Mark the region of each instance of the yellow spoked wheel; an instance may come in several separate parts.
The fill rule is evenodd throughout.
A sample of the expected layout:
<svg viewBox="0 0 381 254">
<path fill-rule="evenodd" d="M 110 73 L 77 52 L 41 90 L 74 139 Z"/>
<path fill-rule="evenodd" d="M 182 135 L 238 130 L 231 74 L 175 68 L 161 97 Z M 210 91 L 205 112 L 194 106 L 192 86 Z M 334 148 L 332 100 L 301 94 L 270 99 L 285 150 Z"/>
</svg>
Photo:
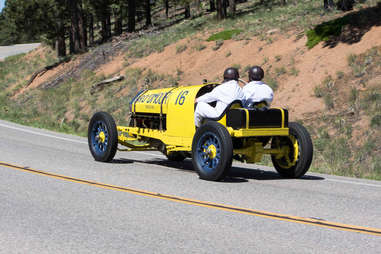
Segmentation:
<svg viewBox="0 0 381 254">
<path fill-rule="evenodd" d="M 289 126 L 290 134 L 286 137 L 273 137 L 271 144 L 272 148 L 276 148 L 280 149 L 281 153 L 272 156 L 272 161 L 275 168 L 279 174 L 285 177 L 294 178 L 298 178 L 304 175 L 308 170 L 312 161 L 313 153 L 313 147 L 311 139 L 309 134 L 307 130 L 301 125 L 297 123 L 290 123 Z"/>
</svg>

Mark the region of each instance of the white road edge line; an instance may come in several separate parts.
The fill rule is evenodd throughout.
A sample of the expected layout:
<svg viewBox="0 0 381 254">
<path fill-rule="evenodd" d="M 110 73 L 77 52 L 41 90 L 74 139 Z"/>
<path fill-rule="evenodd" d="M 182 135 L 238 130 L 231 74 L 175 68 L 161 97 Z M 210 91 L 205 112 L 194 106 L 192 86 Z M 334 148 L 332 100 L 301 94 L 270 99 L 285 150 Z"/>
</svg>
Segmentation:
<svg viewBox="0 0 381 254">
<path fill-rule="evenodd" d="M 340 180 L 334 179 L 325 179 L 325 180 L 334 182 L 343 183 L 349 184 L 360 185 L 366 186 L 375 187 L 381 188 L 381 185 L 373 184 L 363 183 L 351 181 Z"/>
<path fill-rule="evenodd" d="M 66 141 L 72 142 L 76 143 L 87 144 L 87 142 L 80 141 L 72 139 L 61 137 L 56 136 L 48 134 L 41 133 L 34 131 L 29 130 L 21 128 L 18 127 L 5 125 L 0 123 L 0 126 L 6 128 L 12 129 L 24 132 L 36 135 L 38 135 L 53 138 Z"/>
<path fill-rule="evenodd" d="M 38 135 L 46 137 L 53 138 L 65 141 L 76 143 L 85 144 L 87 145 L 89 143 L 82 141 L 77 140 L 61 137 L 59 137 L 54 135 L 42 133 L 34 131 L 21 128 L 13 126 L 11 126 L 0 123 L 0 127 L 9 128 L 7 129 L 12 129 L 36 135 Z M 144 152 L 139 152 L 140 154 L 144 154 L 148 155 L 152 157 L 163 157 L 159 154 L 156 154 Z"/>
</svg>

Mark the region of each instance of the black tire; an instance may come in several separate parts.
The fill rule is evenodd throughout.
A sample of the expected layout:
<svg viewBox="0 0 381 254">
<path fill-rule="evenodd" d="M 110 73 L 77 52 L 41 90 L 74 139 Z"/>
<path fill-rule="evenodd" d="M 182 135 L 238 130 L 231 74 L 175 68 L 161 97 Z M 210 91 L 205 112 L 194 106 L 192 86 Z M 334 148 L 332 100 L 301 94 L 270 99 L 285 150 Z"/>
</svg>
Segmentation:
<svg viewBox="0 0 381 254">
<path fill-rule="evenodd" d="M 95 160 L 102 162 L 107 162 L 111 161 L 114 157 L 116 153 L 118 144 L 118 134 L 116 125 L 114 120 L 111 115 L 105 112 L 98 112 L 94 114 L 89 123 L 88 130 L 88 142 L 90 151 Z M 100 138 L 101 132 L 103 132 L 104 138 Z"/>
<path fill-rule="evenodd" d="M 184 153 L 182 152 L 172 152 L 168 154 L 165 156 L 169 159 L 168 160 L 172 161 L 179 162 L 183 161 L 186 157 Z"/>
<path fill-rule="evenodd" d="M 279 158 L 275 155 L 271 156 L 274 167 L 281 176 L 289 178 L 299 178 L 303 176 L 308 170 L 311 164 L 313 157 L 313 146 L 311 138 L 308 132 L 302 125 L 298 123 L 293 122 L 289 124 L 289 137 L 273 137 L 271 145 L 272 148 L 276 148 L 281 147 L 288 146 L 289 150 L 288 157 L 288 161 L 294 162 L 290 164 L 287 160 L 286 156 Z M 296 139 L 297 145 L 297 153 L 293 144 Z"/>
<path fill-rule="evenodd" d="M 192 160 L 193 166 L 201 179 L 212 181 L 218 181 L 223 179 L 230 170 L 232 164 L 233 148 L 232 139 L 226 128 L 218 122 L 210 121 L 198 128 L 194 136 L 192 144 Z"/>
</svg>

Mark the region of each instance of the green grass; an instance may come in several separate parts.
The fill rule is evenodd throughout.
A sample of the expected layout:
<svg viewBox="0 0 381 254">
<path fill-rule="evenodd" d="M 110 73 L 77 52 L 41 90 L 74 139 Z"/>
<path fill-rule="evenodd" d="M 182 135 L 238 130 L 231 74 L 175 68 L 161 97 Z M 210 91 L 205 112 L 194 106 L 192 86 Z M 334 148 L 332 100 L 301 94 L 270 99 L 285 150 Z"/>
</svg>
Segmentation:
<svg viewBox="0 0 381 254">
<path fill-rule="evenodd" d="M 207 41 L 216 41 L 223 40 L 221 41 L 227 40 L 231 40 L 233 37 L 234 36 L 238 35 L 243 31 L 239 29 L 234 29 L 232 30 L 227 30 L 214 34 L 207 39 Z"/>
</svg>

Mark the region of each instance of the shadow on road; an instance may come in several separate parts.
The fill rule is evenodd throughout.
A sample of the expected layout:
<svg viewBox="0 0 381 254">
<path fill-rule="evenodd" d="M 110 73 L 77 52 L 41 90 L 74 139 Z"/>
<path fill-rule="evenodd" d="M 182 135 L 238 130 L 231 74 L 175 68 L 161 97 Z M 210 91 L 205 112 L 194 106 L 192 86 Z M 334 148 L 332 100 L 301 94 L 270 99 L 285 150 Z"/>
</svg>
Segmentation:
<svg viewBox="0 0 381 254">
<path fill-rule="evenodd" d="M 283 180 L 288 179 L 281 176 L 277 173 L 272 171 L 267 171 L 257 168 L 253 164 L 253 168 L 245 168 L 241 167 L 233 166 L 227 176 L 223 181 L 229 183 L 235 183 L 248 182 L 248 180 Z M 112 161 L 111 163 L 120 164 L 141 163 L 162 166 L 186 172 L 195 173 L 193 167 L 192 162 L 189 158 L 181 162 L 170 161 L 165 159 L 140 160 L 130 159 L 125 159 L 121 158 Z M 306 175 L 299 179 L 304 180 L 324 180 L 323 177 L 308 175 Z"/>
</svg>

